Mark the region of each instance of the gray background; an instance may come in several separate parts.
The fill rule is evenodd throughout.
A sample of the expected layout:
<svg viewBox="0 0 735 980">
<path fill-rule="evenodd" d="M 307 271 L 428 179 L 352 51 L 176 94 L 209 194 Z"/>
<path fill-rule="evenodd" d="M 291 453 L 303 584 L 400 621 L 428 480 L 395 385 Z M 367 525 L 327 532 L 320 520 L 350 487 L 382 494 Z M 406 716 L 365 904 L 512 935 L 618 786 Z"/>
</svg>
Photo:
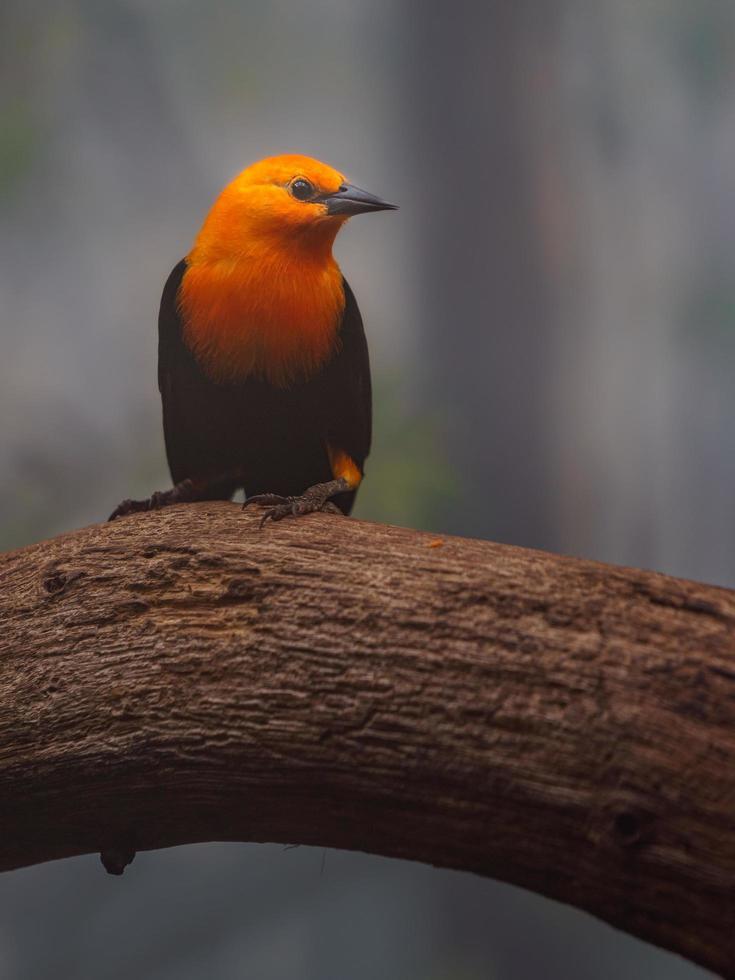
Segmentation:
<svg viewBox="0 0 735 980">
<path fill-rule="evenodd" d="M 376 373 L 376 442 L 357 515 L 541 547 L 735 586 L 735 289 L 731 268 L 735 233 L 735 10 L 730 0 L 519 0 L 501 3 L 377 0 L 248 2 L 173 0 L 3 0 L 0 23 L 0 546 L 10 548 L 105 517 L 120 498 L 167 485 L 155 376 L 155 315 L 164 277 L 186 251 L 217 189 L 248 162 L 273 152 L 304 151 L 332 163 L 360 184 L 402 204 L 399 213 L 358 218 L 339 237 L 337 254 L 364 311 Z M 360 855 L 300 848 L 210 845 L 140 855 L 122 880 L 109 879 L 93 856 L 0 876 L 0 978 L 254 978 L 475 980 L 479 978 L 694 978 L 704 973 L 574 911 L 491 881 Z"/>
</svg>

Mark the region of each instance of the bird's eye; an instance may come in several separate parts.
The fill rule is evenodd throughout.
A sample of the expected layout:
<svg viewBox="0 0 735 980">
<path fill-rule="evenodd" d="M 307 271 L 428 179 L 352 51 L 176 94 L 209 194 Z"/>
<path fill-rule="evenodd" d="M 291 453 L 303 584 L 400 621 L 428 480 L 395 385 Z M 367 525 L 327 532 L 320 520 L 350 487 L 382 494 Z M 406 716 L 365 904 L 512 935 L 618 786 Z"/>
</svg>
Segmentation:
<svg viewBox="0 0 735 980">
<path fill-rule="evenodd" d="M 291 193 L 297 200 L 304 201 L 308 200 L 314 196 L 314 187 L 309 181 L 303 178 L 296 178 L 291 184 Z"/>
</svg>

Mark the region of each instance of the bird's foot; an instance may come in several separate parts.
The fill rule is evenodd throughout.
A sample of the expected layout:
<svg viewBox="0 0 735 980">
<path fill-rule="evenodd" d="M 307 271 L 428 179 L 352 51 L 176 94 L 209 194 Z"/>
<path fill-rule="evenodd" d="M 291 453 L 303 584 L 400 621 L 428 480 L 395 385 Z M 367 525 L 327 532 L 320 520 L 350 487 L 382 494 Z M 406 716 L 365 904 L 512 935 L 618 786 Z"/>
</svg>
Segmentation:
<svg viewBox="0 0 735 980">
<path fill-rule="evenodd" d="M 301 496 L 286 496 L 268 493 L 255 495 L 248 497 L 243 505 L 243 509 L 251 504 L 255 504 L 268 507 L 260 522 L 261 528 L 268 520 L 277 521 L 289 516 L 302 516 L 310 513 L 319 512 L 333 513 L 341 515 L 342 511 L 329 499 L 337 494 L 348 491 L 350 488 L 345 479 L 338 479 L 307 488 Z"/>
<path fill-rule="evenodd" d="M 191 501 L 195 499 L 194 486 L 193 481 L 186 479 L 169 490 L 154 492 L 151 497 L 143 500 L 136 500 L 128 499 L 124 500 L 117 506 L 108 519 L 110 521 L 134 513 L 145 512 L 158 509 L 172 504 Z"/>
<path fill-rule="evenodd" d="M 152 497 L 144 500 L 125 499 L 116 507 L 109 517 L 107 521 L 113 521 L 118 518 L 126 516 L 133 513 L 143 512 L 152 509 Z"/>
</svg>

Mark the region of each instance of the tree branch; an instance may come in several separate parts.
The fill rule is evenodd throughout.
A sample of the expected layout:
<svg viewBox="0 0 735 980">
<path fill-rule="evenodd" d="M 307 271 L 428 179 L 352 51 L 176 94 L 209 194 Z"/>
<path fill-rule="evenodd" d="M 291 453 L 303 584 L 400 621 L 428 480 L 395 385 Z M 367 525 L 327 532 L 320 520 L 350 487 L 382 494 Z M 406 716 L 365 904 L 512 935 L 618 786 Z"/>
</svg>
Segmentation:
<svg viewBox="0 0 735 980">
<path fill-rule="evenodd" d="M 657 575 L 464 539 L 434 539 L 413 531 L 318 515 L 257 529 L 258 516 L 228 503 L 181 506 L 81 530 L 0 558 L 0 870 L 102 849 L 125 863 L 125 851 L 207 840 L 280 841 L 357 849 L 491 875 L 567 902 L 721 973 L 735 975 L 733 892 L 735 873 L 735 593 Z"/>
</svg>

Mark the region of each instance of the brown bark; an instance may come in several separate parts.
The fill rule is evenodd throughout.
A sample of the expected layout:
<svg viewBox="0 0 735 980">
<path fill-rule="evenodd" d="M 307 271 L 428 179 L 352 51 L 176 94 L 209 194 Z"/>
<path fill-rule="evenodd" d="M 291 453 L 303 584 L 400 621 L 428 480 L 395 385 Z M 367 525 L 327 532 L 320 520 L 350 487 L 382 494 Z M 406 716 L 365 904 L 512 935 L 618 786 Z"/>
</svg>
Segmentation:
<svg viewBox="0 0 735 980">
<path fill-rule="evenodd" d="M 222 503 L 181 506 L 79 531 L 0 557 L 0 870 L 97 850 L 146 849 L 203 840 L 282 841 L 357 849 L 489 874 L 578 906 L 620 927 L 727 975 L 735 975 L 733 946 L 735 858 L 735 593 L 668 577 L 465 539 L 434 540 L 426 534 L 321 515 L 257 529 L 257 515 Z"/>
</svg>

